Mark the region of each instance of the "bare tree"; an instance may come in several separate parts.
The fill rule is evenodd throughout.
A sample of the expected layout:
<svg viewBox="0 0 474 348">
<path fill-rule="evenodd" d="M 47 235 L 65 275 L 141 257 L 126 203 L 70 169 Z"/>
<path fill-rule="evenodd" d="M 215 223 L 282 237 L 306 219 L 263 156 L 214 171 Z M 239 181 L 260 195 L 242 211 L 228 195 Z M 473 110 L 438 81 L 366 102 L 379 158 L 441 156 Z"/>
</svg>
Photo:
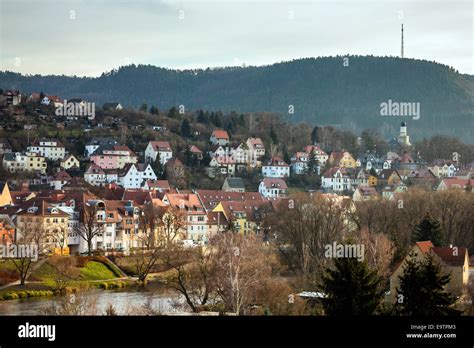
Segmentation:
<svg viewBox="0 0 474 348">
<path fill-rule="evenodd" d="M 175 247 L 168 251 L 163 259 L 164 263 L 175 271 L 168 279 L 168 285 L 178 291 L 184 296 L 187 303 L 193 312 L 197 312 L 200 306 L 206 305 L 210 299 L 215 299 L 216 281 L 216 253 L 209 249 L 200 248 L 185 248 L 180 245 L 175 245 Z"/>
<path fill-rule="evenodd" d="M 93 243 L 94 238 L 104 233 L 104 223 L 100 221 L 98 215 L 99 211 L 98 204 L 85 203 L 80 210 L 80 221 L 78 225 L 74 229 L 77 234 L 87 243 L 88 253 L 89 256 L 92 255 Z"/>
<path fill-rule="evenodd" d="M 226 232 L 216 237 L 213 241 L 213 247 L 215 248 L 217 264 L 216 273 L 216 286 L 217 292 L 227 309 L 238 314 L 245 314 L 247 308 L 252 298 L 251 294 L 255 286 L 271 276 L 271 268 L 267 261 L 264 251 L 264 245 L 259 237 L 251 235 L 243 236 L 243 235 L 230 232 Z"/>
<path fill-rule="evenodd" d="M 40 223 L 32 221 L 27 221 L 23 223 L 21 229 L 21 233 L 17 241 L 16 247 L 19 248 L 23 246 L 26 247 L 32 247 L 32 245 L 35 245 L 37 249 L 37 253 L 39 254 L 41 250 L 45 236 L 45 231 L 43 227 Z M 31 256 L 26 253 L 23 254 L 19 253 L 12 261 L 19 274 L 20 278 L 20 285 L 24 286 L 27 278 L 32 270 L 32 260 Z"/>
</svg>

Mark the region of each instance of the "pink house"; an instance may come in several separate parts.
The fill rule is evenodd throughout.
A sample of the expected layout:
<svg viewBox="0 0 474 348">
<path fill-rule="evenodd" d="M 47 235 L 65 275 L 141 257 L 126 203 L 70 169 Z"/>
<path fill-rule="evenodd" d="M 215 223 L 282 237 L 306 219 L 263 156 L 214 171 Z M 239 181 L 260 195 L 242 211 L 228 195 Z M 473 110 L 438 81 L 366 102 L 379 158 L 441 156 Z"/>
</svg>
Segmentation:
<svg viewBox="0 0 474 348">
<path fill-rule="evenodd" d="M 137 163 L 137 156 L 126 146 L 115 145 L 110 147 L 100 147 L 92 154 L 90 158 L 91 162 L 103 169 L 122 169 L 126 164 L 133 163 L 133 164 Z"/>
</svg>

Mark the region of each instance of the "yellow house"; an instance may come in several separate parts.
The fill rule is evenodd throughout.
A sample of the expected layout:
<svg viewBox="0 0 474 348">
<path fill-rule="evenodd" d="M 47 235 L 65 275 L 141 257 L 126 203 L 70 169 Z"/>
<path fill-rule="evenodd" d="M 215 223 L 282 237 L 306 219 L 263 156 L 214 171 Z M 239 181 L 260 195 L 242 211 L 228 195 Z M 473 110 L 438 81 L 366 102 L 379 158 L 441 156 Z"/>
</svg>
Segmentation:
<svg viewBox="0 0 474 348">
<path fill-rule="evenodd" d="M 46 161 L 46 158 L 36 153 L 32 152 L 27 152 L 26 155 L 26 166 L 25 170 L 28 171 L 38 171 L 45 175 L 46 172 L 47 165 Z"/>
<path fill-rule="evenodd" d="M 391 185 L 395 185 L 400 183 L 401 181 L 401 177 L 397 170 L 395 169 L 385 169 L 380 172 L 379 177 L 379 181 L 385 184 Z"/>
<path fill-rule="evenodd" d="M 371 187 L 377 186 L 378 181 L 376 176 L 369 174 L 368 179 L 368 185 Z"/>
<path fill-rule="evenodd" d="M 40 253 L 52 253 L 65 255 L 69 255 L 68 241 L 68 237 L 67 233 L 68 229 L 69 215 L 58 208 L 50 205 L 44 200 L 33 199 L 28 206 L 17 214 L 16 226 L 17 228 L 17 240 L 19 243 L 23 242 L 27 243 L 38 242 L 37 237 L 40 236 L 39 240 L 40 248 Z"/>
<path fill-rule="evenodd" d="M 335 151 L 333 152 L 332 152 L 329 158 L 329 162 L 330 166 L 335 166 L 347 168 L 357 168 L 356 161 L 350 153 L 346 151 Z"/>
<path fill-rule="evenodd" d="M 454 296 L 459 296 L 463 294 L 469 282 L 469 260 L 467 248 L 438 247 L 434 247 L 431 241 L 422 241 L 415 244 L 408 255 L 402 260 L 395 269 L 390 278 L 390 302 L 395 302 L 396 300 L 397 289 L 400 285 L 399 277 L 403 275 L 405 262 L 412 257 L 419 261 L 421 261 L 429 254 L 433 255 L 436 260 L 438 260 L 443 270 L 444 274 L 451 274 L 450 282 L 447 285 L 447 291 L 451 292 Z"/>
<path fill-rule="evenodd" d="M 73 168 L 78 168 L 80 167 L 80 163 L 79 161 L 74 155 L 70 154 L 69 153 L 60 163 L 60 167 L 66 170 Z"/>
</svg>

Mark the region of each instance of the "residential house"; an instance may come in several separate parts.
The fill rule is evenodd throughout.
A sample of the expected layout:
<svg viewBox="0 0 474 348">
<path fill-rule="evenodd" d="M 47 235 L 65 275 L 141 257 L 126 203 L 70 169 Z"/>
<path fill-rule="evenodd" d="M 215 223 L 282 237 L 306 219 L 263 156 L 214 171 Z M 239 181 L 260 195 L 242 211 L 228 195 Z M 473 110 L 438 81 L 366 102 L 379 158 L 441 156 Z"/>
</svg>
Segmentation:
<svg viewBox="0 0 474 348">
<path fill-rule="evenodd" d="M 171 189 L 170 185 L 168 181 L 169 180 L 154 180 L 148 179 L 150 180 L 146 180 L 145 185 L 144 183 L 143 189 L 152 191 L 163 192 L 169 192 Z"/>
<path fill-rule="evenodd" d="M 450 274 L 451 278 L 449 284 L 448 283 L 445 289 L 457 296 L 462 295 L 469 281 L 469 260 L 467 248 L 439 247 L 434 247 L 431 241 L 422 241 L 416 243 L 412 248 L 410 252 L 398 265 L 395 269 L 390 278 L 390 301 L 393 302 L 396 300 L 397 289 L 400 285 L 400 277 L 403 276 L 404 268 L 406 261 L 413 258 L 419 261 L 423 261 L 428 254 L 432 255 L 440 264 L 444 274 Z"/>
<path fill-rule="evenodd" d="M 235 175 L 236 169 L 236 165 L 235 161 L 232 156 L 217 156 L 212 158 L 209 164 L 211 171 L 210 171 L 208 176 L 213 177 L 217 174 L 228 175 L 232 176 Z"/>
<path fill-rule="evenodd" d="M 78 159 L 73 155 L 71 154 L 69 154 L 61 160 L 60 165 L 61 168 L 66 170 L 73 169 L 79 169 L 80 167 L 80 163 Z"/>
<path fill-rule="evenodd" d="M 370 172 L 373 168 L 374 169 L 376 173 L 379 173 L 383 170 L 389 169 L 390 167 L 390 163 L 388 160 L 384 160 L 380 158 L 374 153 L 367 151 L 368 152 L 358 157 L 356 164 L 357 167 L 363 167 L 366 171 Z"/>
<path fill-rule="evenodd" d="M 262 167 L 262 175 L 264 178 L 268 177 L 273 178 L 282 178 L 289 177 L 290 175 L 290 166 L 279 157 L 278 156 L 274 156 L 264 165 Z"/>
<path fill-rule="evenodd" d="M 190 148 L 190 151 L 193 157 L 200 161 L 203 159 L 203 153 L 199 148 L 194 145 L 193 144 Z"/>
<path fill-rule="evenodd" d="M 40 247 L 40 252 L 51 252 L 57 254 L 69 254 L 69 249 L 67 245 L 67 236 L 69 215 L 58 208 L 51 205 L 45 200 L 36 198 L 28 202 L 16 213 L 17 241 L 21 242 L 26 236 L 30 236 L 33 232 L 41 231 L 43 238 Z"/>
<path fill-rule="evenodd" d="M 412 184 L 414 186 L 421 187 L 426 189 L 431 190 L 437 181 L 437 178 L 435 174 L 429 169 L 419 169 L 421 170 L 412 171 L 408 176 L 408 182 Z"/>
<path fill-rule="evenodd" d="M 101 146 L 90 156 L 90 160 L 97 165 L 103 169 L 120 169 L 124 168 L 127 164 L 136 164 L 138 159 L 137 155 L 127 146 L 121 145 L 115 145 L 111 146 Z"/>
<path fill-rule="evenodd" d="M 473 192 L 474 180 L 474 179 L 469 179 L 449 178 L 443 178 L 437 187 L 437 191 L 441 191 L 445 190 L 454 189 L 463 190 Z"/>
<path fill-rule="evenodd" d="M 357 166 L 355 160 L 352 155 L 348 152 L 344 150 L 340 151 L 336 151 L 332 152 L 328 159 L 329 161 L 330 166 L 334 167 L 335 166 L 345 168 L 354 168 Z"/>
<path fill-rule="evenodd" d="M 319 147 L 320 146 L 314 145 L 308 145 L 304 148 L 304 152 L 305 152 L 309 155 L 313 154 L 313 155 L 317 161 L 320 167 L 324 167 L 326 164 L 329 158 L 328 154 Z"/>
<path fill-rule="evenodd" d="M 347 191 L 351 191 L 352 189 L 351 179 L 345 167 L 332 167 L 325 172 L 321 177 L 322 181 L 322 188 L 327 191 L 342 192 Z"/>
<path fill-rule="evenodd" d="M 93 138 L 89 143 L 85 145 L 84 157 L 88 158 L 101 146 L 109 148 L 119 144 L 118 143 L 117 141 L 111 138 Z"/>
<path fill-rule="evenodd" d="M 159 157 L 161 165 L 165 165 L 167 161 L 173 157 L 172 149 L 168 141 L 150 141 L 147 146 L 145 150 L 145 155 L 146 161 L 151 162 L 151 161 L 155 162 Z"/>
<path fill-rule="evenodd" d="M 225 146 L 229 144 L 230 140 L 229 136 L 227 132 L 228 131 L 222 130 L 217 129 L 213 131 L 210 137 L 210 143 L 213 145 L 220 145 Z"/>
<path fill-rule="evenodd" d="M 46 105 L 52 105 L 56 108 L 63 106 L 63 100 L 61 100 L 58 96 L 54 96 L 50 95 L 48 96 L 44 96 L 42 100 L 41 99 L 41 104 Z"/>
<path fill-rule="evenodd" d="M 383 199 L 389 200 L 393 200 L 399 195 L 408 191 L 408 189 L 406 185 L 402 183 L 401 183 L 390 186 L 383 187 L 382 194 Z"/>
<path fill-rule="evenodd" d="M 452 177 L 456 176 L 457 168 L 454 162 L 450 160 L 449 160 L 438 159 L 434 161 L 432 166 L 428 167 L 438 178 L 445 177 Z"/>
<path fill-rule="evenodd" d="M 3 96 L 7 106 L 15 106 L 20 105 L 21 101 L 21 94 L 19 90 L 8 90 L 3 93 Z"/>
<path fill-rule="evenodd" d="M 55 190 L 62 190 L 62 187 L 68 183 L 72 178 L 65 170 L 58 172 L 50 182 L 50 186 Z"/>
<path fill-rule="evenodd" d="M 245 186 L 244 182 L 242 178 L 236 177 L 226 177 L 226 178 L 222 187 L 222 191 L 229 192 L 245 192 Z"/>
<path fill-rule="evenodd" d="M 166 204 L 181 212 L 185 218 L 185 223 L 180 232 L 180 239 L 192 240 L 198 242 L 207 243 L 209 239 L 208 228 L 208 215 L 197 195 L 193 193 L 181 194 L 176 194 L 166 193 L 162 200 Z"/>
<path fill-rule="evenodd" d="M 42 138 L 44 139 L 36 139 L 27 149 L 28 152 L 33 152 L 45 157 L 49 160 L 54 160 L 52 161 L 60 160 L 64 158 L 66 153 L 65 147 L 62 143 L 55 139 L 48 139 Z"/>
<path fill-rule="evenodd" d="M 18 152 L 16 153 L 8 153 L 4 154 L 3 159 L 3 168 L 7 170 L 12 173 L 19 172 L 37 171 L 45 175 L 47 167 L 46 158 L 42 156 L 37 153 L 30 152 L 26 152 L 22 153 Z"/>
<path fill-rule="evenodd" d="M 252 137 L 247 139 L 246 144 L 250 152 L 252 161 L 253 163 L 254 159 L 257 163 L 259 159 L 265 155 L 265 147 L 261 138 L 254 138 Z"/>
<path fill-rule="evenodd" d="M 156 180 L 157 177 L 150 164 L 135 164 L 127 164 L 121 171 L 118 176 L 117 183 L 123 187 L 127 189 L 134 188 L 141 188 L 147 180 Z"/>
<path fill-rule="evenodd" d="M 106 174 L 104 170 L 97 165 L 93 163 L 92 162 L 86 170 L 84 176 L 84 180 L 88 183 L 94 186 L 103 186 L 106 182 Z"/>
<path fill-rule="evenodd" d="M 280 178 L 264 178 L 259 185 L 259 193 L 264 197 L 284 197 L 287 195 L 288 189 L 286 182 Z"/>
<path fill-rule="evenodd" d="M 377 181 L 379 185 L 387 186 L 398 185 L 402 180 L 402 179 L 399 173 L 396 169 L 384 169 L 379 173 Z"/>
<path fill-rule="evenodd" d="M 346 168 L 346 171 L 350 178 L 351 186 L 354 188 L 358 188 L 356 187 L 362 186 L 364 187 L 369 186 L 369 178 L 370 174 L 366 173 L 366 171 L 360 167 L 356 168 Z"/>
<path fill-rule="evenodd" d="M 360 186 L 354 191 L 353 197 L 352 195 L 353 201 L 360 201 L 375 200 L 379 198 L 379 194 L 377 192 L 374 187 Z"/>
<path fill-rule="evenodd" d="M 307 172 L 308 164 L 310 155 L 306 152 L 297 152 L 291 159 L 291 169 L 293 173 L 299 175 L 308 173 Z"/>
</svg>

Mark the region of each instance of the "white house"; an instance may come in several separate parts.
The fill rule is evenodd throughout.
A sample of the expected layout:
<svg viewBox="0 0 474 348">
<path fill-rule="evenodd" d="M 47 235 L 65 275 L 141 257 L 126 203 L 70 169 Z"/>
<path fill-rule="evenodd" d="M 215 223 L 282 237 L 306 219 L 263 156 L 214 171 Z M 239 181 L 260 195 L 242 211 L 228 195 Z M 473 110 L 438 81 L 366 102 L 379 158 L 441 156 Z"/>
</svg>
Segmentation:
<svg viewBox="0 0 474 348">
<path fill-rule="evenodd" d="M 219 145 L 225 146 L 229 144 L 230 139 L 228 134 L 227 131 L 223 130 L 214 130 L 211 135 L 210 138 L 210 140 L 211 144 L 216 145 L 218 144 Z"/>
<path fill-rule="evenodd" d="M 309 154 L 305 152 L 297 152 L 291 159 L 291 169 L 293 173 L 298 175 L 305 174 L 307 171 L 308 164 L 309 158 Z"/>
<path fill-rule="evenodd" d="M 224 175 L 229 175 L 233 176 L 235 173 L 235 163 L 234 159 L 230 156 L 217 156 L 212 158 L 209 164 L 210 168 L 214 169 L 214 174 L 217 172 Z"/>
<path fill-rule="evenodd" d="M 37 139 L 27 148 L 29 153 L 30 152 L 36 153 L 50 160 L 62 160 L 65 156 L 65 146 L 56 139 Z"/>
<path fill-rule="evenodd" d="M 280 178 L 265 178 L 260 182 L 259 189 L 259 193 L 264 197 L 269 197 L 273 198 L 286 196 L 288 188 L 285 181 Z"/>
<path fill-rule="evenodd" d="M 326 171 L 321 178 L 322 180 L 322 188 L 326 190 L 331 190 L 337 192 L 348 191 L 352 189 L 351 179 L 347 172 L 346 168 L 342 167 L 333 167 Z"/>
<path fill-rule="evenodd" d="M 308 155 L 312 153 L 315 157 L 315 158 L 318 162 L 319 166 L 324 167 L 329 157 L 329 155 L 317 145 L 307 145 L 304 150 Z"/>
<path fill-rule="evenodd" d="M 147 146 L 145 150 L 145 157 L 147 161 L 156 161 L 159 154 L 160 162 L 164 166 L 168 160 L 172 158 L 173 154 L 169 142 L 165 141 L 150 141 Z"/>
<path fill-rule="evenodd" d="M 85 149 L 84 156 L 86 157 L 90 157 L 100 146 L 111 147 L 118 145 L 117 141 L 111 138 L 93 138 L 89 143 L 85 145 Z"/>
<path fill-rule="evenodd" d="M 453 177 L 456 175 L 457 169 L 454 162 L 449 160 L 441 160 L 439 159 L 434 161 L 434 165 L 430 167 L 428 167 L 436 176 L 440 178 L 445 177 Z"/>
<path fill-rule="evenodd" d="M 84 180 L 88 183 L 94 186 L 101 186 L 105 184 L 106 182 L 106 175 L 103 169 L 102 169 L 97 165 L 93 163 L 91 163 L 87 169 L 84 175 Z"/>
<path fill-rule="evenodd" d="M 252 158 L 254 158 L 257 160 L 265 155 L 265 148 L 263 142 L 260 138 L 248 138 L 246 142 L 247 146 L 252 154 Z"/>
<path fill-rule="evenodd" d="M 289 177 L 290 175 L 290 166 L 279 157 L 275 156 L 269 161 L 269 162 L 262 166 L 262 173 L 263 177 L 268 178 L 266 177 L 275 178 L 282 178 Z"/>
<path fill-rule="evenodd" d="M 150 164 L 129 164 L 124 167 L 122 171 L 118 176 L 118 184 L 127 189 L 134 188 L 141 188 L 145 181 L 150 180 L 156 180 L 157 177 Z"/>
<path fill-rule="evenodd" d="M 50 186 L 55 190 L 62 190 L 62 187 L 68 183 L 72 178 L 71 177 L 65 170 L 58 172 L 55 176 L 50 182 Z"/>
</svg>

